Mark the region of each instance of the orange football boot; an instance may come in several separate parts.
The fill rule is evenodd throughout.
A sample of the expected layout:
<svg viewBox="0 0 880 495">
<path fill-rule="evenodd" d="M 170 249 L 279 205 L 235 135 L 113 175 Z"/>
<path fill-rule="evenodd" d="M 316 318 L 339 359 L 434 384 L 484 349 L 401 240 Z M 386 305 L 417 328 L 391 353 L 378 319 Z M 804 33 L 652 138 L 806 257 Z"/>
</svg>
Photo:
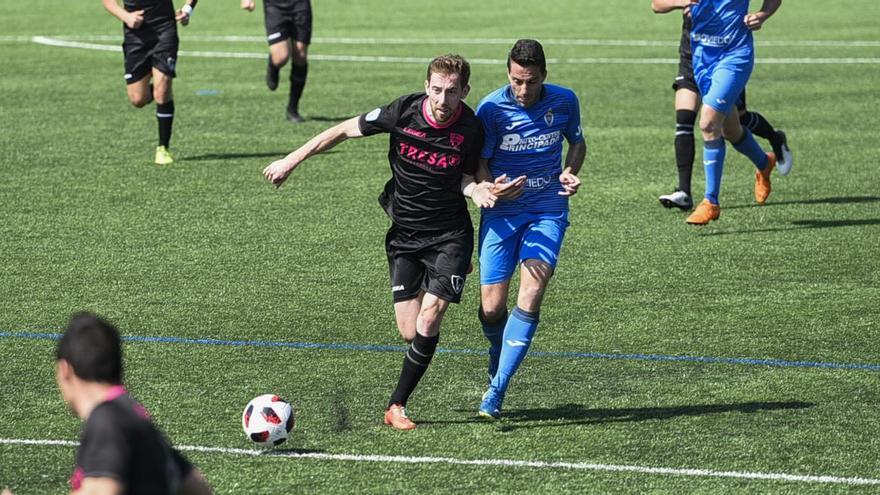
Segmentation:
<svg viewBox="0 0 880 495">
<path fill-rule="evenodd" d="M 408 431 L 416 428 L 416 424 L 408 418 L 405 407 L 399 404 L 392 404 L 385 413 L 384 418 L 384 424 L 389 425 L 394 429 Z"/>
<path fill-rule="evenodd" d="M 756 170 L 755 175 L 755 184 L 754 193 L 755 199 L 758 204 L 763 205 L 771 192 L 770 173 L 776 165 L 777 159 L 775 153 L 767 151 L 768 163 L 764 170 Z"/>
<path fill-rule="evenodd" d="M 720 206 L 713 204 L 707 199 L 703 199 L 702 201 L 686 220 L 686 223 L 693 225 L 705 225 L 713 220 L 717 220 L 720 216 Z"/>
</svg>

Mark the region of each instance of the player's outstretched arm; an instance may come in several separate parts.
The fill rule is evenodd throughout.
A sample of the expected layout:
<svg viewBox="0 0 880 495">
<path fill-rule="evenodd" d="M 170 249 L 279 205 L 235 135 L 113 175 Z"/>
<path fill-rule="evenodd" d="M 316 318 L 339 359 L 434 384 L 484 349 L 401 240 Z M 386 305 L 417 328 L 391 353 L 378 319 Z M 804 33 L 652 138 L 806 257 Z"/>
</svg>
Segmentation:
<svg viewBox="0 0 880 495">
<path fill-rule="evenodd" d="M 278 188 L 298 165 L 310 157 L 328 150 L 340 143 L 350 138 L 357 138 L 363 136 L 358 123 L 360 117 L 356 116 L 324 131 L 311 139 L 299 148 L 280 160 L 273 162 L 262 171 L 267 180 Z"/>
<path fill-rule="evenodd" d="M 773 15 L 778 9 L 781 6 L 782 0 L 764 0 L 764 1 L 760 10 L 756 12 L 747 14 L 744 19 L 745 24 L 750 30 L 755 31 L 759 30 L 763 25 L 763 23 Z"/>
<path fill-rule="evenodd" d="M 565 167 L 559 179 L 563 187 L 563 191 L 558 192 L 560 195 L 569 196 L 576 194 L 582 182 L 577 175 L 581 168 L 586 155 L 586 144 L 584 140 L 569 146 L 565 161 Z"/>
<path fill-rule="evenodd" d="M 679 9 L 687 9 L 698 2 L 700 0 L 652 0 L 652 10 L 656 13 L 667 13 Z"/>
<path fill-rule="evenodd" d="M 144 10 L 140 10 L 131 12 L 127 11 L 118 4 L 116 0 L 102 0 L 104 8 L 112 15 L 118 19 L 131 29 L 136 29 L 140 27 L 143 21 Z"/>
</svg>

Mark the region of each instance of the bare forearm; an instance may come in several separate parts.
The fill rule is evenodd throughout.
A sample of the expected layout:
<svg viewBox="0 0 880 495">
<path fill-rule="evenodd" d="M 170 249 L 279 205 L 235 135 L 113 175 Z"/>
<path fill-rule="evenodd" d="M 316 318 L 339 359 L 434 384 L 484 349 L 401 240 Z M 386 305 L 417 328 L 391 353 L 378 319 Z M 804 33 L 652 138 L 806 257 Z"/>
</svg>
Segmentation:
<svg viewBox="0 0 880 495">
<path fill-rule="evenodd" d="M 478 182 L 489 181 L 493 180 L 489 172 L 488 163 L 488 159 L 481 158 L 479 161 L 478 168 L 475 175 L 475 180 Z"/>
<path fill-rule="evenodd" d="M 360 137 L 361 135 L 357 122 L 358 116 L 348 120 L 326 130 L 312 138 L 298 149 L 287 155 L 286 159 L 299 163 L 313 156 L 331 149 L 340 143 L 350 138 Z"/>
<path fill-rule="evenodd" d="M 689 0 L 652 0 L 652 10 L 656 13 L 667 13 L 673 10 L 680 9 L 684 8 L 692 2 Z"/>
<path fill-rule="evenodd" d="M 576 175 L 579 173 L 585 159 L 586 151 L 586 144 L 584 140 L 580 142 L 569 146 L 566 156 L 565 163 L 563 168 L 571 168 L 571 172 Z"/>
</svg>

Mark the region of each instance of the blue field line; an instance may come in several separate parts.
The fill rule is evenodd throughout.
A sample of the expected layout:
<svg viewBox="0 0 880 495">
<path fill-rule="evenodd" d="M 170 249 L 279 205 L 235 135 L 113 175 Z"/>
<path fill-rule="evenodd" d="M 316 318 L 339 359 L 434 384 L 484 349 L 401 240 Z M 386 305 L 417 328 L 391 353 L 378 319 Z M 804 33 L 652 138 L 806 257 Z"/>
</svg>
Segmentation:
<svg viewBox="0 0 880 495">
<path fill-rule="evenodd" d="M 792 361 L 776 359 L 734 358 L 696 356 L 684 356 L 649 354 L 620 354 L 585 352 L 534 351 L 529 354 L 534 357 L 553 357 L 557 358 L 621 360 L 669 362 L 691 362 L 713 364 L 726 364 L 779 367 L 790 367 L 880 371 L 880 364 L 841 363 L 802 361 Z M 173 344 L 284 348 L 301 349 L 336 350 L 379 352 L 402 352 L 406 350 L 404 346 L 324 343 L 290 342 L 247 340 L 199 339 L 175 337 L 143 336 L 122 336 L 123 340 L 130 342 L 166 343 Z M 61 339 L 61 333 L 13 332 L 0 332 L 0 338 L 17 338 L 51 340 Z M 438 353 L 481 355 L 487 355 L 487 350 L 438 348 Z"/>
</svg>

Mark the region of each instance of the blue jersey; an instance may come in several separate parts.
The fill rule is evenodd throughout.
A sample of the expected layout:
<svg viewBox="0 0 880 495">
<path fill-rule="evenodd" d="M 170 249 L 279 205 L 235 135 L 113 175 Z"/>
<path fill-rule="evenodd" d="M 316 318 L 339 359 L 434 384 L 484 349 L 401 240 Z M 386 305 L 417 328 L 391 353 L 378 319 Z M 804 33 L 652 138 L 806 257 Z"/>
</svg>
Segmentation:
<svg viewBox="0 0 880 495">
<path fill-rule="evenodd" d="M 712 63 L 728 53 L 738 52 L 742 55 L 751 56 L 753 51 L 753 40 L 752 33 L 745 24 L 744 19 L 748 12 L 749 0 L 702 0 L 692 6 L 690 11 L 692 24 L 691 31 L 691 38 L 695 59 L 699 55 L 704 63 Z"/>
<path fill-rule="evenodd" d="M 541 98 L 529 108 L 524 108 L 517 102 L 509 84 L 486 96 L 478 105 L 477 114 L 483 124 L 485 139 L 481 157 L 489 160 L 489 170 L 494 178 L 506 173 L 510 180 L 522 175 L 528 176 L 522 196 L 512 201 L 499 201 L 494 208 L 482 209 L 483 215 L 507 215 L 528 212 L 560 212 L 568 210 L 568 197 L 559 195 L 563 189 L 559 180 L 562 169 L 563 136 L 571 145 L 583 141 L 578 98 L 571 89 L 544 83 Z"/>
</svg>

